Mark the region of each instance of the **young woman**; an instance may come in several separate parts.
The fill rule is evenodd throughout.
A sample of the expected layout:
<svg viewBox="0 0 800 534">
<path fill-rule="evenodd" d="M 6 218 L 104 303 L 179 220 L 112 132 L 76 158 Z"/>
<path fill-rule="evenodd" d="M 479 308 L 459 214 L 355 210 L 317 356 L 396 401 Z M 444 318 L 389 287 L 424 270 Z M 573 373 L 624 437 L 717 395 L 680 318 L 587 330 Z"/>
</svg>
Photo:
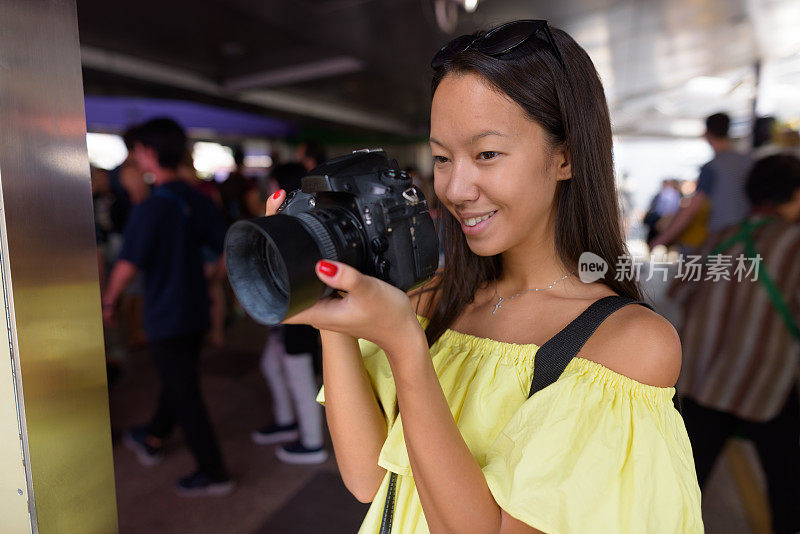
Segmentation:
<svg viewBox="0 0 800 534">
<path fill-rule="evenodd" d="M 613 278 L 583 284 L 575 274 L 580 253 L 591 250 L 613 267 L 624 252 L 612 167 L 610 120 L 601 83 L 588 55 L 570 36 L 539 21 L 516 21 L 487 32 L 457 38 L 435 55 L 430 140 L 435 162 L 435 190 L 444 207 L 446 264 L 442 274 L 412 296 L 339 262 L 320 261 L 316 270 L 321 281 L 347 293 L 343 299 L 324 301 L 288 320 L 317 326 L 322 332 L 326 413 L 341 474 L 347 487 L 360 501 L 373 503 L 360 531 L 378 533 L 390 484 L 395 494 L 392 532 L 505 533 L 542 532 L 701 532 L 700 499 L 687 432 L 671 401 L 681 362 L 680 340 L 670 323 L 641 305 L 627 305 L 607 318 L 556 382 L 528 399 L 537 349 L 596 300 L 615 294 L 640 299 L 637 283 Z M 272 215 L 286 195 L 280 190 L 266 205 Z"/>
</svg>

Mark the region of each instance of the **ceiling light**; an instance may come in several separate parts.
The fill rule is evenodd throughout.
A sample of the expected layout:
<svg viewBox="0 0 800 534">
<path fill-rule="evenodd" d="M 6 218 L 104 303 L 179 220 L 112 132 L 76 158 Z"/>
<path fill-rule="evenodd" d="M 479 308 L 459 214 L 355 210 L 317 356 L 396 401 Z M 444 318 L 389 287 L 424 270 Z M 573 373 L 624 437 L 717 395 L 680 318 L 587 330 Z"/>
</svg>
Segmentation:
<svg viewBox="0 0 800 534">
<path fill-rule="evenodd" d="M 702 120 L 696 119 L 677 119 L 668 123 L 667 129 L 670 134 L 679 137 L 699 137 L 704 132 L 704 124 Z"/>
<path fill-rule="evenodd" d="M 360 71 L 364 68 L 364 62 L 358 58 L 350 56 L 337 56 L 304 63 L 299 63 L 283 67 L 248 74 L 227 80 L 224 85 L 227 89 L 239 91 L 251 89 L 293 84 Z"/>
<path fill-rule="evenodd" d="M 698 76 L 688 81 L 686 85 L 687 90 L 697 93 L 720 95 L 724 95 L 731 89 L 732 85 L 731 81 L 725 78 L 705 76 Z"/>
</svg>

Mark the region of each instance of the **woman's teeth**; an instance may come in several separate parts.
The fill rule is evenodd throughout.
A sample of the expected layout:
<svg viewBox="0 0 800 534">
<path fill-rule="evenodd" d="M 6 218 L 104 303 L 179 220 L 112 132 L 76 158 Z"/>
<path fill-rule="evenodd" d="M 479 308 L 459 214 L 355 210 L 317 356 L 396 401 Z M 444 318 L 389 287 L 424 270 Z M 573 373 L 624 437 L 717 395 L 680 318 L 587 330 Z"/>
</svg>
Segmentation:
<svg viewBox="0 0 800 534">
<path fill-rule="evenodd" d="M 488 219 L 496 213 L 496 211 L 492 212 L 480 217 L 472 218 L 464 220 L 464 224 L 469 227 L 474 226 L 480 222 Z"/>
</svg>

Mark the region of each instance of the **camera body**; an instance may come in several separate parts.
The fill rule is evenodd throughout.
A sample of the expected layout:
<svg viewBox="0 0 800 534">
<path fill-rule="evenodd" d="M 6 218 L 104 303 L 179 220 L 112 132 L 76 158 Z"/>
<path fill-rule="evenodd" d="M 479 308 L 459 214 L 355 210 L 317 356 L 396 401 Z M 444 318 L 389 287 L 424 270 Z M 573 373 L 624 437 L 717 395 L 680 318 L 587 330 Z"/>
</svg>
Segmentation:
<svg viewBox="0 0 800 534">
<path fill-rule="evenodd" d="M 330 160 L 312 170 L 310 174 L 302 178 L 302 189 L 290 192 L 278 213 L 299 217 L 310 226 L 324 225 L 334 235 L 332 240 L 322 240 L 326 250 L 322 251 L 325 258 L 344 262 L 355 267 L 362 273 L 379 278 L 407 292 L 432 277 L 438 266 L 438 240 L 426 201 L 407 173 L 399 169 L 396 160 L 389 160 L 382 149 L 365 149 Z M 311 218 L 303 213 L 313 213 Z"/>
<path fill-rule="evenodd" d="M 326 161 L 302 178 L 301 189 L 290 192 L 276 215 L 236 222 L 229 230 L 226 239 L 226 262 L 232 287 L 244 309 L 258 322 L 273 325 L 311 306 L 319 299 L 331 295 L 333 290 L 321 282 L 315 272 L 316 263 L 322 259 L 340 261 L 403 290 L 408 291 L 430 279 L 438 268 L 438 236 L 426 201 L 409 176 L 380 149 L 367 149 Z"/>
</svg>

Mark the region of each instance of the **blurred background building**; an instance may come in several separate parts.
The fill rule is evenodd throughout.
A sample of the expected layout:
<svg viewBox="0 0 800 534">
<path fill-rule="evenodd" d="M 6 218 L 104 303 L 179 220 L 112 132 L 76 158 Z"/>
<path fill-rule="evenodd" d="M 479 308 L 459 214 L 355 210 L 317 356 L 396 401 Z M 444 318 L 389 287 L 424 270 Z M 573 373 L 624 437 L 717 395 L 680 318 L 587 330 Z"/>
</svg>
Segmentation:
<svg viewBox="0 0 800 534">
<path fill-rule="evenodd" d="M 117 133 L 128 124 L 170 110 L 181 117 L 195 139 L 218 142 L 244 141 L 252 166 L 268 162 L 263 156 L 282 153 L 288 141 L 311 136 L 325 141 L 333 153 L 375 144 L 391 149 L 404 164 L 417 166 L 424 175 L 430 173 L 427 140 L 430 92 L 430 57 L 449 37 L 515 18 L 545 18 L 570 33 L 589 52 L 602 78 L 612 112 L 618 177 L 632 198 L 632 207 L 640 217 L 665 177 L 694 181 L 698 167 L 712 155 L 702 138 L 704 117 L 720 110 L 732 116 L 732 135 L 744 146 L 750 143 L 754 117 L 774 116 L 777 130 L 797 130 L 800 121 L 797 2 L 760 0 L 687 2 L 609 1 L 536 2 L 508 0 L 430 0 L 210 1 L 201 3 L 169 2 L 108 3 L 78 0 L 78 11 L 89 132 Z M 109 159 L 111 152 L 100 151 L 98 137 L 90 136 L 91 157 Z M 218 151 L 219 170 L 224 170 L 224 156 Z M 124 157 L 119 143 L 116 159 Z"/>
</svg>

